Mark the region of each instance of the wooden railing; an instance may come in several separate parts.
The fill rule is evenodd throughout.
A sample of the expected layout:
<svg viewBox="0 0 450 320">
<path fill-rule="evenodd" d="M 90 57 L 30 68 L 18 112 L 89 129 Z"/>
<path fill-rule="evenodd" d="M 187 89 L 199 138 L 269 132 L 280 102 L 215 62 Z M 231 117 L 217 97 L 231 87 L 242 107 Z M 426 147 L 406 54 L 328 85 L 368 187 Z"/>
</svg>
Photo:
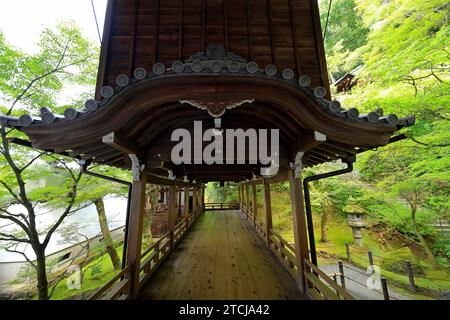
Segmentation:
<svg viewBox="0 0 450 320">
<path fill-rule="evenodd" d="M 290 244 L 280 235 L 271 229 L 269 232 L 269 246 L 283 265 L 295 280 L 298 280 L 298 267 L 296 263 L 296 259 L 295 248 Z"/>
<path fill-rule="evenodd" d="M 141 255 L 141 259 L 138 289 L 150 278 L 161 264 L 169 255 L 198 218 L 198 214 L 191 212 L 189 216 L 180 221 L 175 227 L 149 246 Z M 126 291 L 129 280 L 126 276 L 128 271 L 128 267 L 126 267 L 102 287 L 89 297 L 89 300 L 127 300 L 128 298 Z"/>
<path fill-rule="evenodd" d="M 89 298 L 89 300 L 127 300 L 128 298 L 125 292 L 129 280 L 124 277 L 128 270 L 128 266 L 122 270 L 109 281 L 102 287 L 93 293 Z"/>
<path fill-rule="evenodd" d="M 290 274 L 294 280 L 298 281 L 300 275 L 296 257 L 295 248 L 278 233 L 271 229 L 267 230 L 263 223 L 255 217 L 252 208 L 247 208 L 242 202 L 239 207 L 243 215 L 254 227 L 257 233 L 264 239 L 271 250 Z M 304 276 L 306 284 L 306 293 L 309 298 L 316 300 L 350 300 L 354 299 L 344 288 L 339 285 L 329 276 L 309 261 L 305 259 L 304 264 Z M 269 234 L 267 237 L 267 231 Z"/>
<path fill-rule="evenodd" d="M 239 208 L 239 204 L 237 203 L 206 203 L 205 206 L 205 211 L 209 211 L 228 210 L 238 210 Z"/>
<path fill-rule="evenodd" d="M 304 259 L 304 274 L 306 282 L 306 292 L 308 296 L 312 299 L 317 300 L 355 300 L 344 288 L 339 285 L 334 281 L 325 273 L 320 269 L 309 261 Z"/>
</svg>

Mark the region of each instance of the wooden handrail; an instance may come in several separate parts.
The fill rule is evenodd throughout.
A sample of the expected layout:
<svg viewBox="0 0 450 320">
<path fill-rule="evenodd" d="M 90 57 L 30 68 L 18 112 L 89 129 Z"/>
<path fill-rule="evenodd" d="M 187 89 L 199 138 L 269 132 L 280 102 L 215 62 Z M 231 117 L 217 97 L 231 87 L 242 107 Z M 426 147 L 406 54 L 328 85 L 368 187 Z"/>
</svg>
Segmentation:
<svg viewBox="0 0 450 320">
<path fill-rule="evenodd" d="M 89 300 L 96 300 L 99 298 L 118 281 L 122 279 L 125 274 L 128 270 L 128 267 L 127 267 L 123 269 L 116 275 L 103 286 L 94 292 L 88 299 Z"/>
<path fill-rule="evenodd" d="M 335 294 L 340 300 L 355 300 L 344 288 L 340 286 L 335 282 L 324 272 L 319 268 L 313 264 L 309 261 L 305 259 L 304 261 L 305 267 L 305 277 L 312 282 L 314 288 L 320 292 L 324 297 L 326 299 L 333 299 Z M 325 285 L 321 280 L 321 279 L 325 281 L 328 286 L 327 287 L 333 294 L 329 294 L 328 290 L 325 290 L 318 284 L 317 279 L 321 283 Z M 337 294 L 334 293 L 329 287 L 333 288 Z M 312 271 L 307 271 L 309 269 Z M 306 289 L 311 289 L 310 287 Z"/>
<path fill-rule="evenodd" d="M 188 217 L 186 217 L 154 243 L 151 244 L 141 255 L 140 277 L 138 288 L 149 278 L 160 265 L 162 262 L 170 253 L 183 236 L 187 233 L 194 222 L 200 215 L 195 212 L 191 212 Z M 129 283 L 129 279 L 125 278 L 124 277 L 129 270 L 128 265 L 109 281 L 90 296 L 88 300 L 96 300 L 100 299 L 105 300 L 125 300 L 129 298 L 125 293 L 125 289 Z"/>
<path fill-rule="evenodd" d="M 253 218 L 255 231 L 262 236 L 265 241 L 267 241 L 270 248 L 281 262 L 286 268 L 294 279 L 298 281 L 300 266 L 297 265 L 296 253 L 295 248 L 278 233 L 272 229 L 266 230 L 269 234 L 265 236 L 265 230 L 261 221 L 255 219 L 252 208 L 247 209 L 245 205 L 241 203 L 240 204 L 241 211 L 246 219 Z M 339 285 L 325 273 L 309 261 L 305 259 L 304 264 L 304 276 L 307 283 L 306 290 L 309 297 L 313 299 L 342 300 L 352 300 L 354 299 L 345 289 Z"/>
</svg>

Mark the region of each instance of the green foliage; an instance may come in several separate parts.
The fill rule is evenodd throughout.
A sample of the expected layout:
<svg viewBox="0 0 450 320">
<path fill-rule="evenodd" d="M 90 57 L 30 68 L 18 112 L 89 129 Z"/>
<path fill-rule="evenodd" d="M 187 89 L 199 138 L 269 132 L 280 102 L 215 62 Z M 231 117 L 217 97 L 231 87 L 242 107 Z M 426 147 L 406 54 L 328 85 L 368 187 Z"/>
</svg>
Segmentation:
<svg viewBox="0 0 450 320">
<path fill-rule="evenodd" d="M 229 203 L 238 202 L 238 188 L 236 184 L 227 182 L 222 188 L 219 182 L 212 182 L 208 184 L 205 193 L 206 200 L 204 201 L 211 203 Z M 251 190 L 248 191 L 251 192 Z"/>
</svg>

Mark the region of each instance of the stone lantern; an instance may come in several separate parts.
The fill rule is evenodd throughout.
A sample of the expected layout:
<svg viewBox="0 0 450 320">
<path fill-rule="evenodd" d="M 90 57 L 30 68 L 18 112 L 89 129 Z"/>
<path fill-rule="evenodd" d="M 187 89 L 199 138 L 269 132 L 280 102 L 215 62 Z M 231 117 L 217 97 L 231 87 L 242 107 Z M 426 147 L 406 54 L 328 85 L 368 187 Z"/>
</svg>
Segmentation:
<svg viewBox="0 0 450 320">
<path fill-rule="evenodd" d="M 363 217 L 366 211 L 357 205 L 347 205 L 343 210 L 347 215 L 348 219 L 347 223 L 352 230 L 352 234 L 354 239 L 354 241 L 357 246 L 363 246 L 362 239 L 362 229 L 368 225 L 363 221 Z"/>
</svg>

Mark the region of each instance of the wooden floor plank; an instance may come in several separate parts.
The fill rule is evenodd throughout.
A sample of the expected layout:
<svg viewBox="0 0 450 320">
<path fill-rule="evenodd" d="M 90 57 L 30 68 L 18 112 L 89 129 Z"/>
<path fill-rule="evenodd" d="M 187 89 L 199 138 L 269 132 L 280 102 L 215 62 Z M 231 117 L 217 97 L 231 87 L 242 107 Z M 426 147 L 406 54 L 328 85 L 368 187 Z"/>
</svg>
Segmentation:
<svg viewBox="0 0 450 320">
<path fill-rule="evenodd" d="M 267 248 L 265 243 L 256 233 L 245 219 L 236 211 L 218 211 L 205 213 L 156 272 L 142 287 L 140 299 L 165 300 L 175 299 L 188 300 L 252 300 L 265 299 L 269 300 L 288 299 L 306 299 L 298 290 L 296 283 L 274 256 Z"/>
</svg>

